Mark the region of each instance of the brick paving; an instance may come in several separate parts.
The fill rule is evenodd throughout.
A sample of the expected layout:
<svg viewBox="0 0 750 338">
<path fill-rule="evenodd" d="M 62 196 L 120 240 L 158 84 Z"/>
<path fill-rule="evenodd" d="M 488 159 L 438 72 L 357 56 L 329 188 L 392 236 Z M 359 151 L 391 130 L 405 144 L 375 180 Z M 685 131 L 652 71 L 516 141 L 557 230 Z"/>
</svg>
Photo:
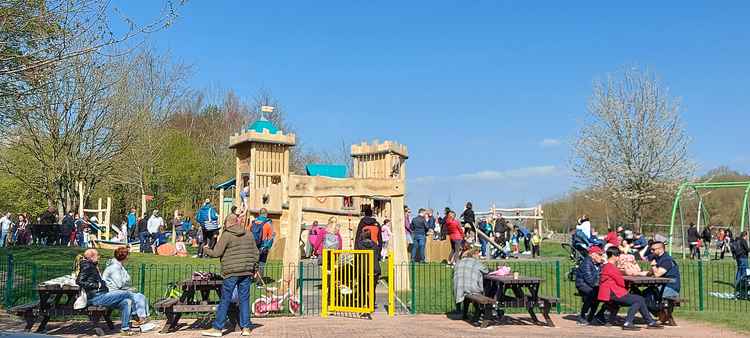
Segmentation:
<svg viewBox="0 0 750 338">
<path fill-rule="evenodd" d="M 646 335 L 658 337 L 728 337 L 747 337 L 730 330 L 694 322 L 680 321 L 678 327 L 668 327 L 662 330 L 655 331 L 643 329 L 638 332 L 626 332 L 617 327 L 577 327 L 571 316 L 552 316 L 557 327 L 552 328 L 533 325 L 522 315 L 513 316 L 501 325 L 497 325 L 484 329 L 473 326 L 463 321 L 451 319 L 443 315 L 433 315 L 399 316 L 392 318 L 378 314 L 372 320 L 334 317 L 328 318 L 313 317 L 297 318 L 262 318 L 254 319 L 253 337 L 324 337 L 337 338 L 404 337 L 412 338 L 417 337 L 470 337 L 474 338 L 483 337 L 511 336 L 518 337 L 638 337 Z M 87 322 L 50 322 L 48 335 L 70 337 L 80 337 L 92 334 Z M 208 320 L 183 319 L 179 331 L 165 335 L 154 332 L 144 333 L 138 337 L 200 337 L 200 324 L 207 324 Z M 0 320 L 0 336 L 21 329 L 22 322 L 3 316 Z M 239 331 L 224 335 L 228 337 L 239 337 Z M 109 336 L 117 336 L 117 332 L 111 332 Z"/>
</svg>

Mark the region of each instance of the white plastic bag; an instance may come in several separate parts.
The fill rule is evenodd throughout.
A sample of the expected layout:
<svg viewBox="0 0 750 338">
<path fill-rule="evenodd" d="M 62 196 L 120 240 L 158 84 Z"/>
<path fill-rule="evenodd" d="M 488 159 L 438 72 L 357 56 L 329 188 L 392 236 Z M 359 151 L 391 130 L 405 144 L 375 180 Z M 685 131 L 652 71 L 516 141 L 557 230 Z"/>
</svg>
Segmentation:
<svg viewBox="0 0 750 338">
<path fill-rule="evenodd" d="M 82 288 L 79 295 L 75 301 L 72 307 L 76 310 L 80 310 L 86 308 L 88 300 L 87 295 L 84 289 Z"/>
</svg>

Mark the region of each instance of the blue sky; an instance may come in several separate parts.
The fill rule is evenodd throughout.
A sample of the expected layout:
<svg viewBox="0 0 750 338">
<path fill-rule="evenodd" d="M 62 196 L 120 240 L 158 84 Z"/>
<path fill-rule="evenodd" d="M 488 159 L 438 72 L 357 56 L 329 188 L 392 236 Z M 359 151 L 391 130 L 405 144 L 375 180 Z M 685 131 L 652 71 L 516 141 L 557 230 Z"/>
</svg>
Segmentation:
<svg viewBox="0 0 750 338">
<path fill-rule="evenodd" d="M 455 208 L 469 199 L 483 209 L 493 202 L 505 206 L 531 205 L 569 191 L 577 184 L 568 167 L 571 141 L 580 127 L 593 80 L 633 64 L 656 72 L 674 96 L 682 98 L 685 125 L 693 141 L 690 150 L 701 172 L 723 164 L 750 173 L 747 133 L 750 123 L 750 2 L 654 1 L 606 2 L 519 1 L 298 1 L 190 1 L 183 7 L 176 25 L 149 38 L 149 43 L 180 61 L 194 66 L 190 86 L 233 88 L 240 96 L 250 98 L 261 88 L 269 89 L 283 102 L 302 142 L 315 149 L 334 151 L 343 141 L 351 143 L 375 139 L 392 139 L 408 145 L 411 157 L 408 162 L 408 203 L 413 206 L 444 207 L 449 199 Z M 143 20 L 157 10 L 152 2 L 115 2 L 127 13 Z"/>
</svg>

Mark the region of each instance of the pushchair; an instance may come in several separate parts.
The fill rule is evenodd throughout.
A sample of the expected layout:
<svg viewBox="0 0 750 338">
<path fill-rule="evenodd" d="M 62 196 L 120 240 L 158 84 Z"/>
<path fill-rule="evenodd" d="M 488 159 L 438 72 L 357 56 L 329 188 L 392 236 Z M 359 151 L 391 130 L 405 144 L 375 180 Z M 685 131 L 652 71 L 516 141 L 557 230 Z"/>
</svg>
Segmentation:
<svg viewBox="0 0 750 338">
<path fill-rule="evenodd" d="M 584 257 L 588 256 L 588 248 L 592 245 L 581 230 L 577 230 L 571 237 L 571 243 L 562 243 L 561 246 L 568 254 L 569 259 L 573 262 L 573 266 L 568 273 L 568 280 L 575 281 L 575 277 L 576 271 L 582 262 Z"/>
</svg>

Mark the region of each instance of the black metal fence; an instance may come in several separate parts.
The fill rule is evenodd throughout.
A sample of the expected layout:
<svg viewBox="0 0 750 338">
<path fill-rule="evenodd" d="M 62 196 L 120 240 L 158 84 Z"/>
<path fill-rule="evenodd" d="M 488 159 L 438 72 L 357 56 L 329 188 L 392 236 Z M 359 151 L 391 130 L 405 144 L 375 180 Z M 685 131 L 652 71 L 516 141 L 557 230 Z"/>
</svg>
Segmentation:
<svg viewBox="0 0 750 338">
<path fill-rule="evenodd" d="M 677 311 L 714 312 L 750 312 L 750 301 L 735 298 L 735 281 L 736 265 L 731 258 L 720 261 L 680 261 L 682 307 Z M 434 263 L 422 264 L 409 264 L 394 266 L 395 309 L 397 313 L 446 313 L 455 310 L 455 300 L 453 288 L 453 269 L 443 264 Z M 7 308 L 36 300 L 35 286 L 45 281 L 71 273 L 73 264 L 41 265 L 26 261 L 16 261 L 12 255 L 0 256 L 0 304 Z M 503 264 L 522 275 L 543 278 L 539 292 L 541 296 L 557 297 L 560 301 L 556 311 L 560 313 L 574 313 L 582 306 L 573 282 L 567 278 L 573 267 L 572 262 L 565 260 L 509 260 L 484 262 L 492 271 Z M 183 264 L 133 264 L 126 267 L 132 278 L 133 286 L 147 297 L 152 303 L 164 297 L 169 285 L 190 278 L 194 271 L 219 272 L 219 266 L 214 264 L 197 265 Z M 321 307 L 321 267 L 315 263 L 307 262 L 288 267 L 296 272 L 295 295 L 302 305 L 302 315 L 319 315 Z M 251 302 L 265 296 L 284 296 L 280 292 L 285 289 L 279 282 L 284 270 L 282 264 L 272 264 L 266 265 L 265 274 L 269 289 L 254 285 L 251 294 Z M 387 306 L 389 271 L 386 263 L 381 263 L 382 276 L 376 291 L 376 303 L 379 308 Z M 269 315 L 291 315 L 285 305 L 283 310 Z"/>
</svg>

